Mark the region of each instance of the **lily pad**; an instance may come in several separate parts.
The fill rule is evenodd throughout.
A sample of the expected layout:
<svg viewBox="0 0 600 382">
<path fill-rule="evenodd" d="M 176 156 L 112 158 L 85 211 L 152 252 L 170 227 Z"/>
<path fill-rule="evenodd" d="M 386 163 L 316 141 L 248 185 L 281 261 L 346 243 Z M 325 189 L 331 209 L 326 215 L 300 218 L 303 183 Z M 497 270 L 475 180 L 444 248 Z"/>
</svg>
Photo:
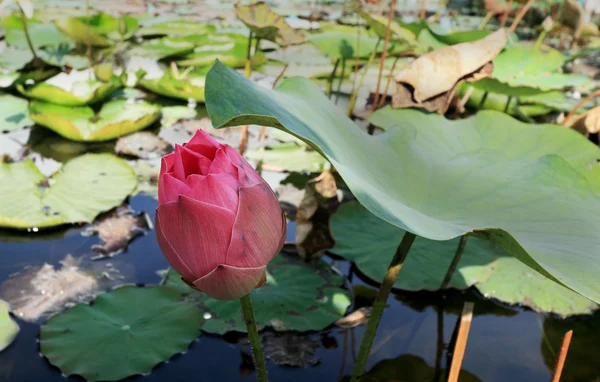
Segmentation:
<svg viewBox="0 0 600 382">
<path fill-rule="evenodd" d="M 333 59 L 350 59 L 358 57 L 361 58 L 368 58 L 377 46 L 377 52 L 383 52 L 383 44 L 377 45 L 379 38 L 366 35 L 362 35 L 358 41 L 356 32 L 329 31 L 309 36 L 309 41 L 316 46 L 328 56 Z"/>
<path fill-rule="evenodd" d="M 195 109 L 190 107 L 184 106 L 166 106 L 162 108 L 161 127 L 163 128 L 172 126 L 176 123 L 181 120 L 192 119 L 196 117 L 198 113 Z"/>
<path fill-rule="evenodd" d="M 28 103 L 26 100 L 7 94 L 0 94 L 0 132 L 5 132 L 33 125 L 33 121 L 30 120 L 28 116 Z"/>
<path fill-rule="evenodd" d="M 192 99 L 201 102 L 205 101 L 204 92 L 205 77 L 207 71 L 206 67 L 194 70 L 186 71 L 178 76 L 170 71 L 166 72 L 160 79 L 149 79 L 143 78 L 138 80 L 138 84 L 144 88 L 152 92 L 168 97 L 186 100 Z"/>
<path fill-rule="evenodd" d="M 159 119 L 161 114 L 160 107 L 145 102 L 129 103 L 124 100 L 116 100 L 105 103 L 97 114 L 90 107 L 72 107 L 37 101 L 31 102 L 29 110 L 31 119 L 37 123 L 52 130 L 66 138 L 76 141 L 107 141 L 140 130 L 150 125 Z"/>
<path fill-rule="evenodd" d="M 230 34 L 225 34 L 221 35 L 215 35 L 205 36 L 199 40 L 195 38 L 187 40 L 193 42 L 198 46 L 193 51 L 175 62 L 179 65 L 184 66 L 204 67 L 212 65 L 217 59 L 229 67 L 238 68 L 244 67 L 246 61 L 248 45 L 248 40 L 245 36 Z M 262 51 L 256 51 L 252 56 L 253 68 L 266 63 L 267 59 Z"/>
<path fill-rule="evenodd" d="M 138 287 L 134 286 L 125 286 L 100 295 L 90 304 L 79 304 L 50 318 L 40 329 L 40 352 L 50 363 L 59 368 L 64 375 L 80 375 L 90 381 L 102 380 L 107 381 L 120 380 L 132 375 L 149 373 L 157 364 L 167 361 L 175 354 L 186 351 L 189 346 L 200 334 L 201 312 L 191 305 L 182 303 L 183 296 L 173 289 L 159 286 Z"/>
<path fill-rule="evenodd" d="M 508 47 L 493 60 L 494 70 L 491 78 L 485 78 L 472 84 L 474 86 L 486 91 L 514 96 L 524 96 L 537 94 L 546 91 L 561 89 L 582 84 L 589 80 L 587 76 L 579 74 L 568 74 L 562 73 L 561 68 L 566 59 L 560 51 L 545 46 L 538 49 L 530 45 L 521 45 Z"/>
<path fill-rule="evenodd" d="M 439 41 L 444 44 L 451 45 L 479 40 L 485 37 L 491 33 L 490 31 L 486 30 L 481 30 L 477 29 L 469 30 L 456 31 L 448 30 L 440 25 L 438 24 L 428 24 L 428 29 L 433 36 Z"/>
<path fill-rule="evenodd" d="M 321 259 L 308 264 L 296 256 L 279 254 L 267 266 L 267 280 L 264 286 L 251 292 L 251 296 L 255 314 L 256 323 L 259 330 L 270 326 L 277 331 L 317 331 L 325 328 L 344 315 L 351 302 L 350 294 L 344 287 L 344 278 Z M 211 333 L 222 334 L 231 331 L 247 332 L 241 312 L 239 301 L 218 301 L 192 289 L 184 283 L 176 272 L 170 268 L 165 284 L 174 288 L 186 295 L 186 301 L 193 305 L 198 305 L 204 312 L 205 321 L 201 329 Z"/>
<path fill-rule="evenodd" d="M 9 346 L 13 342 L 17 335 L 20 329 L 17 323 L 10 317 L 8 304 L 2 300 L 0 300 L 0 352 Z"/>
<path fill-rule="evenodd" d="M 47 46 L 69 45 L 72 49 L 74 45 L 72 40 L 58 29 L 54 24 L 41 21 L 31 17 L 27 22 L 28 31 L 33 45 L 35 49 Z M 14 47 L 25 50 L 29 48 L 25 35 L 21 19 L 17 15 L 12 15 L 2 19 L 0 23 L 5 30 L 6 34 L 5 39 L 8 45 Z"/>
<path fill-rule="evenodd" d="M 165 38 L 154 39 L 146 41 L 132 49 L 130 53 L 133 56 L 139 56 L 152 58 L 159 60 L 170 57 L 184 55 L 190 53 L 194 50 L 195 44 L 184 39 L 168 37 L 163 37 Z"/>
<path fill-rule="evenodd" d="M 90 222 L 99 214 L 121 204 L 124 199 L 135 189 L 137 182 L 134 172 L 124 161 L 110 154 L 88 154 L 76 158 L 68 162 L 56 173 L 49 180 L 43 175 L 32 161 L 28 159 L 22 162 L 0 165 L 0 190 L 3 197 L 0 203 L 0 227 L 24 229 L 36 227 L 41 228 L 73 223 Z"/>
<path fill-rule="evenodd" d="M 18 84 L 17 89 L 20 93 L 30 98 L 53 103 L 58 105 L 75 106 L 80 106 L 94 103 L 102 100 L 109 96 L 112 92 L 122 87 L 121 80 L 115 76 L 111 76 L 107 82 L 97 80 L 92 71 L 88 70 L 79 71 L 73 70 L 69 74 L 61 73 L 43 82 L 30 86 L 23 84 Z"/>
<path fill-rule="evenodd" d="M 216 27 L 213 25 L 200 23 L 200 22 L 189 20 L 169 20 L 163 22 L 145 26 L 139 29 L 138 34 L 142 36 L 171 36 L 169 37 L 196 35 L 211 34 L 216 32 Z"/>
<path fill-rule="evenodd" d="M 305 43 L 307 39 L 303 32 L 294 29 L 287 23 L 283 17 L 271 10 L 265 2 L 260 1 L 258 2 L 246 5 L 235 4 L 234 9 L 237 16 L 253 33 L 255 39 L 263 39 L 275 42 L 281 46 L 295 45 Z"/>
<path fill-rule="evenodd" d="M 469 237 L 465 246 L 459 263 L 447 287 L 465 289 L 475 285 L 486 297 L 492 297 L 509 304 L 517 304 L 529 307 L 536 311 L 551 312 L 564 316 L 579 314 L 588 314 L 599 307 L 589 300 L 533 271 L 493 243 L 476 237 Z M 376 217 L 356 201 L 351 201 L 340 206 L 329 222 L 336 245 L 331 251 L 355 263 L 358 269 L 368 277 L 379 282 L 383 280 L 387 268 L 405 231 L 394 226 Z M 402 276 L 397 279 L 394 287 L 411 291 L 427 290 L 434 291 L 440 288 L 459 243 L 459 238 L 447 241 L 435 241 L 417 237 L 403 266 Z"/>
<path fill-rule="evenodd" d="M 112 45 L 113 41 L 126 40 L 133 36 L 139 27 L 137 20 L 130 16 L 125 15 L 120 18 L 116 18 L 108 14 L 101 12 L 89 18 L 89 24 L 86 17 L 66 17 L 60 18 L 54 21 L 55 25 L 75 42 L 82 44 L 90 43 L 94 46 L 104 47 Z"/>
<path fill-rule="evenodd" d="M 391 224 L 429 239 L 448 240 L 469 232 L 474 232 L 491 240 L 533 269 L 596 302 L 600 302 L 600 263 L 596 249 L 600 246 L 600 200 L 591 184 L 598 184 L 598 172 L 589 169 L 600 155 L 597 147 L 575 133 L 554 125 L 526 125 L 500 113 L 488 111 L 466 120 L 454 121 L 408 109 L 400 110 L 384 109 L 371 116 L 371 123 L 387 128 L 383 134 L 372 136 L 365 133 L 330 102 L 315 84 L 301 77 L 285 80 L 275 91 L 259 87 L 217 62 L 207 76 L 207 109 L 215 127 L 255 124 L 276 127 L 302 138 L 325 155 L 332 163 L 359 201 L 373 213 Z"/>
<path fill-rule="evenodd" d="M 264 150 L 253 150 L 249 151 L 244 155 L 249 159 L 257 161 L 261 160 L 266 164 L 281 168 L 282 171 L 313 172 L 319 172 L 323 170 L 327 161 L 321 154 L 304 143 L 299 144 L 293 143 L 282 143 L 269 146 Z"/>
</svg>

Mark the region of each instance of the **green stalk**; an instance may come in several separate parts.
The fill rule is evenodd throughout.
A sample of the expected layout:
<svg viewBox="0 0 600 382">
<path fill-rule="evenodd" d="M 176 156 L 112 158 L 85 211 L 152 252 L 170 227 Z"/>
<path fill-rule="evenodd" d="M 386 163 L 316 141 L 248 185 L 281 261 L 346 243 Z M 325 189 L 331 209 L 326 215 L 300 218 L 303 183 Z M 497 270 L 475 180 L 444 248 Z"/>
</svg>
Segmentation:
<svg viewBox="0 0 600 382">
<path fill-rule="evenodd" d="M 240 299 L 241 307 L 246 327 L 254 361 L 257 373 L 257 382 L 268 382 L 268 378 L 266 365 L 258 333 L 256 327 L 250 295 L 248 294 Z"/>
<path fill-rule="evenodd" d="M 511 102 L 512 102 L 513 96 L 509 96 L 507 101 L 505 105 L 504 112 L 505 113 L 507 113 Z"/>
<path fill-rule="evenodd" d="M 540 50 L 539 49 L 543 42 L 547 34 L 547 30 L 543 30 L 538 37 L 538 38 L 534 46 L 535 51 L 536 50 Z"/>
<path fill-rule="evenodd" d="M 245 76 L 246 78 L 250 78 L 252 73 L 252 43 L 253 33 L 254 32 L 250 31 L 248 39 L 248 43 L 246 60 L 245 67 Z"/>
<path fill-rule="evenodd" d="M 478 30 L 483 30 L 492 17 L 493 16 L 493 12 L 488 12 L 480 24 L 478 28 Z"/>
<path fill-rule="evenodd" d="M 347 111 L 346 112 L 347 117 L 350 117 L 354 108 L 359 91 L 362 86 L 367 71 L 371 64 L 375 58 L 377 51 L 379 45 L 382 39 L 378 39 L 374 50 L 365 65 L 365 67 L 358 84 L 351 96 Z"/>
<path fill-rule="evenodd" d="M 341 73 L 338 84 L 335 100 L 335 104 L 337 104 L 339 99 L 340 91 L 341 93 L 341 88 L 345 73 L 346 60 L 344 59 L 342 59 Z"/>
<path fill-rule="evenodd" d="M 380 320 L 386 305 L 387 300 L 399 272 L 416 237 L 414 233 L 406 232 L 403 237 L 392 260 L 373 304 L 371 317 L 370 318 L 360 346 L 359 353 L 351 378 L 351 382 L 356 382 L 360 381 L 365 369 L 367 361 Z"/>
<path fill-rule="evenodd" d="M 328 87 L 327 92 L 328 98 L 332 98 L 331 97 L 333 90 L 333 83 L 340 61 L 339 57 L 338 59 L 336 59 L 333 70 L 330 75 L 328 79 Z"/>
<path fill-rule="evenodd" d="M 23 28 L 27 43 L 32 54 L 34 58 L 35 63 L 36 62 L 38 61 L 38 57 L 36 53 L 33 45 L 31 39 L 28 29 L 27 22 L 27 18 L 24 11 L 19 3 L 17 2 L 20 11 L 22 24 L 23 24 Z"/>
<path fill-rule="evenodd" d="M 449 267 L 442 283 L 439 289 L 444 289 L 448 286 L 460 260 L 468 239 L 468 235 L 464 234 L 460 239 L 459 244 L 456 250 L 453 258 Z"/>
<path fill-rule="evenodd" d="M 478 105 L 478 110 L 481 110 L 483 107 L 486 101 L 488 96 L 488 92 L 486 91 L 485 91 L 480 102 L 479 107 Z"/>
</svg>

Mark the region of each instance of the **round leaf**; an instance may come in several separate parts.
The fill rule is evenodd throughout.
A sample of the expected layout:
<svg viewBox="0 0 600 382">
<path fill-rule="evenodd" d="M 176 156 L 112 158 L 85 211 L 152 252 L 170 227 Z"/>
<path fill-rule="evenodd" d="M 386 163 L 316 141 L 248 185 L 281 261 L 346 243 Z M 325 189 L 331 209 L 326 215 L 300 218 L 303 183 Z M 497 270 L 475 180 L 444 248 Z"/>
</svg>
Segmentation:
<svg viewBox="0 0 600 382">
<path fill-rule="evenodd" d="M 0 132 L 10 131 L 32 125 L 33 123 L 28 116 L 28 103 L 26 100 L 7 94 L 0 94 Z"/>
<path fill-rule="evenodd" d="M 89 381 L 101 380 L 114 381 L 138 374 L 148 373 L 159 363 L 169 360 L 173 355 L 185 351 L 200 334 L 201 312 L 191 305 L 182 303 L 182 296 L 176 290 L 159 286 L 138 287 L 134 286 L 125 286 L 99 296 L 90 304 L 79 304 L 50 318 L 40 329 L 40 349 L 42 354 L 65 375 L 81 375 Z"/>
<path fill-rule="evenodd" d="M 4 301 L 0 299 L 0 352 L 9 346 L 13 342 L 17 335 L 19 331 L 19 327 L 17 323 L 10 317 L 9 310 L 9 305 Z"/>
<path fill-rule="evenodd" d="M 133 170 L 122 160 L 110 154 L 88 154 L 76 158 L 68 162 L 55 174 L 47 180 L 30 159 L 21 162 L 0 164 L 0 227 L 15 228 L 41 228 L 70 223 L 90 222 L 100 213 L 117 206 L 136 188 L 137 180 Z"/>
<path fill-rule="evenodd" d="M 56 132 L 66 138 L 76 141 L 107 141 L 140 130 L 150 125 L 159 119 L 161 114 L 160 107 L 144 102 L 139 102 L 131 104 L 124 100 L 115 100 L 104 104 L 97 115 L 88 107 L 71 107 L 36 101 L 32 102 L 29 107 L 30 117 L 35 122 Z"/>
<path fill-rule="evenodd" d="M 323 329 L 344 315 L 351 302 L 349 291 L 343 288 L 345 279 L 333 270 L 324 262 L 320 260 L 307 264 L 298 258 L 279 253 L 267 266 L 267 280 L 264 286 L 251 292 L 252 301 L 258 330 L 268 327 L 281 331 L 291 330 L 300 331 L 310 331 Z M 183 282 L 175 271 L 170 268 L 166 284 L 187 295 L 187 301 L 194 305 L 198 305 L 205 311 L 204 316 L 206 320 L 201 329 L 211 333 L 223 334 L 229 331 L 246 332 L 239 301 L 218 301 L 192 289 Z"/>
</svg>

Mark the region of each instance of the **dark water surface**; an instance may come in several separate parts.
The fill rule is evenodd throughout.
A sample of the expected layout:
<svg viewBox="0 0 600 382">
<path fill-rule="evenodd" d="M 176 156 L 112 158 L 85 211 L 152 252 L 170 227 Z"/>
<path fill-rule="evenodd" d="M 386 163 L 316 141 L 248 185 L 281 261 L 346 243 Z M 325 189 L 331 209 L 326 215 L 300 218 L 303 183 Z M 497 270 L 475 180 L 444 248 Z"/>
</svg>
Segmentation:
<svg viewBox="0 0 600 382">
<path fill-rule="evenodd" d="M 463 365 L 462 380 L 503 381 L 549 381 L 562 334 L 571 327 L 575 330 L 574 339 L 567 363 L 563 381 L 593 381 L 600 377 L 599 342 L 590 340 L 590 335 L 598 338 L 600 315 L 565 321 L 542 315 L 520 308 L 509 308 L 483 299 L 474 292 L 451 292 L 445 296 L 428 293 L 397 293 L 389 299 L 368 364 L 369 369 L 374 367 L 381 373 L 371 381 L 400 380 L 407 381 L 434 380 L 436 363 L 443 369 L 447 360 L 439 339 L 448 345 L 464 300 L 475 301 L 475 312 Z M 249 354 L 248 346 L 211 335 L 201 335 L 185 355 L 177 355 L 168 362 L 157 366 L 149 375 L 129 378 L 138 381 L 253 381 L 256 375 L 244 365 L 242 354 Z M 26 236 L 0 231 L 0 282 L 27 265 L 41 265 L 45 262 L 57 266 L 68 252 L 76 258 L 93 254 L 90 247 L 99 242 L 98 237 L 81 237 L 81 228 Z M 322 343 L 315 356 L 321 361 L 314 366 L 300 368 L 282 367 L 268 361 L 270 381 L 336 381 L 340 375 L 349 375 L 363 334 L 364 326 L 352 329 L 331 328 L 321 333 L 312 333 L 307 336 Z M 37 341 L 39 325 L 18 320 L 21 330 L 14 343 L 0 354 L 0 381 L 65 381 L 65 377 L 40 356 Z M 126 252 L 109 260 L 95 261 L 101 267 L 103 262 L 110 261 L 130 280 L 136 283 L 157 284 L 162 278 L 155 272 L 168 266 L 151 231 L 148 235 L 135 240 Z M 361 286 L 356 291 L 375 290 L 373 286 L 356 274 L 347 262 L 337 262 L 339 269 L 350 278 L 353 286 Z M 133 209 L 146 212 L 153 218 L 156 201 L 148 196 L 136 196 L 130 201 Z M 443 314 L 438 314 L 439 304 L 444 304 Z M 82 380 L 70 376 L 68 380 Z M 584 347 L 592 342 L 592 348 Z M 288 232 L 293 237 L 293 229 Z"/>
</svg>

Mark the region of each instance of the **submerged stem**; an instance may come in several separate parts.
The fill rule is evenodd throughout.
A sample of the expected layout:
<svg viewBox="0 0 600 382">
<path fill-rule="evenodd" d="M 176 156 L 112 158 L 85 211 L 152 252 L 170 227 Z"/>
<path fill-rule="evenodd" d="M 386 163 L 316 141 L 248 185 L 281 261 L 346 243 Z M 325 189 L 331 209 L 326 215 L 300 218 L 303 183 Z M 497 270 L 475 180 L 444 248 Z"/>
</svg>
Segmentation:
<svg viewBox="0 0 600 382">
<path fill-rule="evenodd" d="M 442 283 L 439 289 L 444 289 L 448 286 L 453 275 L 462 256 L 468 237 L 468 235 L 463 235 L 460 239 L 459 244 L 456 250 L 453 258 L 449 267 Z"/>
<path fill-rule="evenodd" d="M 339 57 L 335 62 L 333 69 L 328 79 L 328 87 L 327 92 L 328 98 L 331 98 L 331 96 L 333 92 L 333 82 L 335 78 L 338 66 L 339 66 L 340 61 Z"/>
<path fill-rule="evenodd" d="M 245 68 L 245 77 L 249 79 L 252 73 L 252 43 L 253 33 L 251 30 L 249 33 L 246 59 Z"/>
<path fill-rule="evenodd" d="M 258 333 L 256 327 L 250 295 L 248 294 L 240 299 L 242 313 L 247 330 L 249 342 L 251 347 L 254 362 L 257 372 L 257 382 L 267 382 L 268 378 L 266 365 Z"/>
<path fill-rule="evenodd" d="M 416 237 L 414 233 L 406 232 L 403 237 L 392 260 L 373 304 L 372 313 L 367 325 L 367 327 L 360 346 L 359 353 L 351 378 L 351 382 L 356 382 L 360 380 L 365 369 L 366 364 L 375 335 L 389 295 L 399 272 Z"/>
<path fill-rule="evenodd" d="M 342 84 L 345 74 L 346 61 L 343 57 L 342 62 L 341 69 L 341 73 L 338 84 L 337 91 L 336 90 L 335 104 L 337 104 L 339 99 L 339 96 L 341 92 L 341 88 Z"/>
</svg>

